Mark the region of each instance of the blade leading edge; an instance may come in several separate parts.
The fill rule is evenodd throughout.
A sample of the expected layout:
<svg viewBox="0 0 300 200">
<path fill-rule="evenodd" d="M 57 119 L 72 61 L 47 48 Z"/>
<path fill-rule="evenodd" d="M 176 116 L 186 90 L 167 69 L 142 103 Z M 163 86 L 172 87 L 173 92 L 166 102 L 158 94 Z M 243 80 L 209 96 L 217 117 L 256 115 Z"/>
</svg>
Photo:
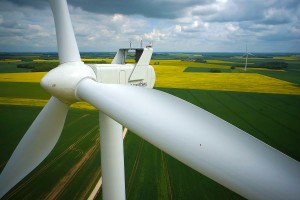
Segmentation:
<svg viewBox="0 0 300 200">
<path fill-rule="evenodd" d="M 78 84 L 77 91 L 77 97 L 90 103 L 141 137 L 187 165 L 241 195 L 249 199 L 293 199 L 300 196 L 300 163 L 223 120 L 204 110 L 187 102 L 168 94 L 156 90 L 131 86 L 107 84 L 98 83 L 90 79 L 84 79 Z"/>
<path fill-rule="evenodd" d="M 0 199 L 13 187 L 36 167 L 42 162 L 51 151 L 54 147 L 58 140 L 61 134 L 64 124 L 68 110 L 69 106 L 63 103 L 59 100 L 52 96 L 49 101 L 39 114 L 23 137 L 13 153 L 5 167 L 2 172 L 0 176 Z"/>
<path fill-rule="evenodd" d="M 80 62 L 81 60 L 78 48 L 73 29 L 71 21 L 67 4 L 66 0 L 49 0 L 50 5 L 53 13 L 55 25 L 58 49 L 60 64 L 62 64 L 68 62 Z"/>
</svg>

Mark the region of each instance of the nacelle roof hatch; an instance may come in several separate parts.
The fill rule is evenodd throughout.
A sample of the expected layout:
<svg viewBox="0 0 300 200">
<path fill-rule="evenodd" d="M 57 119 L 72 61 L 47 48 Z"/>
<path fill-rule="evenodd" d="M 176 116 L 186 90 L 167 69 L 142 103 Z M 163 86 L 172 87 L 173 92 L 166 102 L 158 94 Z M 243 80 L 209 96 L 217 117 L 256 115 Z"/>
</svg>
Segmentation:
<svg viewBox="0 0 300 200">
<path fill-rule="evenodd" d="M 135 61 L 135 66 L 133 70 L 129 79 L 129 81 L 142 80 L 144 76 L 143 76 L 146 72 L 146 67 L 144 66 L 148 66 L 150 62 L 153 50 L 154 49 L 150 48 L 146 47 L 148 48 L 125 48 L 119 49 L 118 53 L 117 53 L 112 62 L 112 64 L 126 64 L 126 56 L 127 58 L 129 52 L 133 52 L 135 56 L 134 55 Z"/>
</svg>

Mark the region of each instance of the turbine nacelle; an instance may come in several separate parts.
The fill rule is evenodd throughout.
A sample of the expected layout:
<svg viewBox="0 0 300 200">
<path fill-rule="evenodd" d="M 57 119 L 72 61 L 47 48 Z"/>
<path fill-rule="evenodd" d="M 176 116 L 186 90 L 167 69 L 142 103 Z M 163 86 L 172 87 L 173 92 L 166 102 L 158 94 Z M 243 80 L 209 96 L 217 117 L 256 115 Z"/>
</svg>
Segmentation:
<svg viewBox="0 0 300 200">
<path fill-rule="evenodd" d="M 101 145 L 101 171 L 103 179 L 103 199 L 126 199 L 122 135 L 122 125 L 165 152 L 192 168 L 245 197 L 249 199 L 297 199 L 300 195 L 300 163 L 267 145 L 230 124 L 200 108 L 166 93 L 155 90 L 129 86 L 125 85 L 142 86 L 152 88 L 155 81 L 155 75 L 153 67 L 149 65 L 153 50 L 150 45 L 145 48 L 127 48 L 119 50 L 111 64 L 105 64 L 85 65 L 81 60 L 67 6 L 66 0 L 50 0 L 54 18 L 58 45 L 60 65 L 42 78 L 41 85 L 53 96 L 42 110 L 23 137 L 0 175 L 0 198 L 41 163 L 52 150 L 60 137 L 70 104 L 80 100 L 88 102 L 100 111 Z M 134 59 L 135 63 L 126 63 L 126 56 L 133 51 L 135 52 Z"/>
<path fill-rule="evenodd" d="M 89 64 L 87 65 L 82 62 L 69 62 L 62 64 L 55 68 L 45 75 L 41 81 L 41 86 L 50 94 L 56 97 L 66 104 L 71 104 L 79 100 L 76 96 L 76 87 L 81 80 L 85 78 L 90 78 L 100 83 L 111 84 L 118 84 L 138 86 L 153 88 L 155 81 L 155 73 L 153 67 L 149 64 L 152 54 L 152 48 L 142 48 L 136 49 L 130 48 L 132 49 L 120 49 L 113 60 L 112 64 Z M 135 63 L 126 64 L 126 57 L 129 50 L 135 51 Z"/>
<path fill-rule="evenodd" d="M 153 53 L 153 49 L 149 47 L 144 48 L 125 48 L 119 49 L 112 62 L 112 64 L 88 64 L 94 71 L 97 77 L 97 81 L 101 83 L 112 84 L 119 84 L 128 85 L 141 86 L 151 88 L 153 88 L 155 81 L 155 73 L 153 67 L 149 64 Z M 134 62 L 131 60 L 127 63 L 126 59 L 129 54 L 133 54 L 134 58 Z"/>
<path fill-rule="evenodd" d="M 135 68 L 135 64 L 88 64 L 94 71 L 96 75 L 97 79 L 97 82 L 101 83 L 110 84 L 116 84 L 129 85 L 145 87 L 149 88 L 153 88 L 155 81 L 155 73 L 153 67 L 150 65 L 143 66 L 143 73 L 139 73 L 139 79 L 135 80 L 130 80 L 130 77 L 132 73 L 133 73 Z"/>
</svg>

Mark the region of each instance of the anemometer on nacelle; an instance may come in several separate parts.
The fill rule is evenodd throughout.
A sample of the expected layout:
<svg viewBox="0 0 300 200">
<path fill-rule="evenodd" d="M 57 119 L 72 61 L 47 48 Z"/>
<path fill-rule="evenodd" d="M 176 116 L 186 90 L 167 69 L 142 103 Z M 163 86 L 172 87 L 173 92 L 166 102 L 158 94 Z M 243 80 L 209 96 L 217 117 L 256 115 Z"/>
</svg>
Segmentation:
<svg viewBox="0 0 300 200">
<path fill-rule="evenodd" d="M 148 87 L 149 88 L 153 88 L 155 81 L 155 73 L 153 68 L 150 64 L 150 62 L 153 50 L 150 46 L 145 48 L 125 48 L 119 49 L 113 60 L 111 64 L 87 64 L 94 70 L 98 82 L 102 83 L 131 85 Z M 130 55 L 134 55 L 134 63 L 131 59 L 129 62 L 126 62 L 126 58 Z"/>
</svg>

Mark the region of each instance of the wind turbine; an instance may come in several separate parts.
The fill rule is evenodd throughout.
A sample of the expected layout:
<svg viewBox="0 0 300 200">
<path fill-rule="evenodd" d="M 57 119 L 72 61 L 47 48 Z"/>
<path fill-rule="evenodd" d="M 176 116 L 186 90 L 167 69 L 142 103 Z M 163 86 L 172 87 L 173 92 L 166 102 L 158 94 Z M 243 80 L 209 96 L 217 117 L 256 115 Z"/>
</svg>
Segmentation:
<svg viewBox="0 0 300 200">
<path fill-rule="evenodd" d="M 248 62 L 247 64 L 248 57 L 249 55 L 256 56 L 253 54 L 248 52 L 247 43 L 246 45 L 246 52 L 243 56 L 243 57 L 246 56 L 245 65 L 244 69 L 246 72 L 247 68 L 247 66 Z"/>
<path fill-rule="evenodd" d="M 124 58 L 129 49 L 120 49 L 110 65 L 85 65 L 81 60 L 74 34 L 66 2 L 65 0 L 49 0 L 54 16 L 60 65 L 45 75 L 41 81 L 42 87 L 49 92 L 52 96 L 19 143 L 0 176 L 0 199 L 4 195 L 38 165 L 42 162 L 54 147 L 62 131 L 69 106 L 76 101 L 86 101 L 100 110 L 101 164 L 103 183 L 103 199 L 125 199 L 124 163 L 122 133 L 122 125 L 175 158 L 226 187 L 249 199 L 294 199 L 300 196 L 300 166 L 299 162 L 278 151 L 234 126 L 198 107 L 171 95 L 152 89 L 155 79 L 154 69 L 149 64 L 152 53 L 152 48 L 136 49 L 138 61 L 136 64 L 124 64 Z"/>
</svg>

